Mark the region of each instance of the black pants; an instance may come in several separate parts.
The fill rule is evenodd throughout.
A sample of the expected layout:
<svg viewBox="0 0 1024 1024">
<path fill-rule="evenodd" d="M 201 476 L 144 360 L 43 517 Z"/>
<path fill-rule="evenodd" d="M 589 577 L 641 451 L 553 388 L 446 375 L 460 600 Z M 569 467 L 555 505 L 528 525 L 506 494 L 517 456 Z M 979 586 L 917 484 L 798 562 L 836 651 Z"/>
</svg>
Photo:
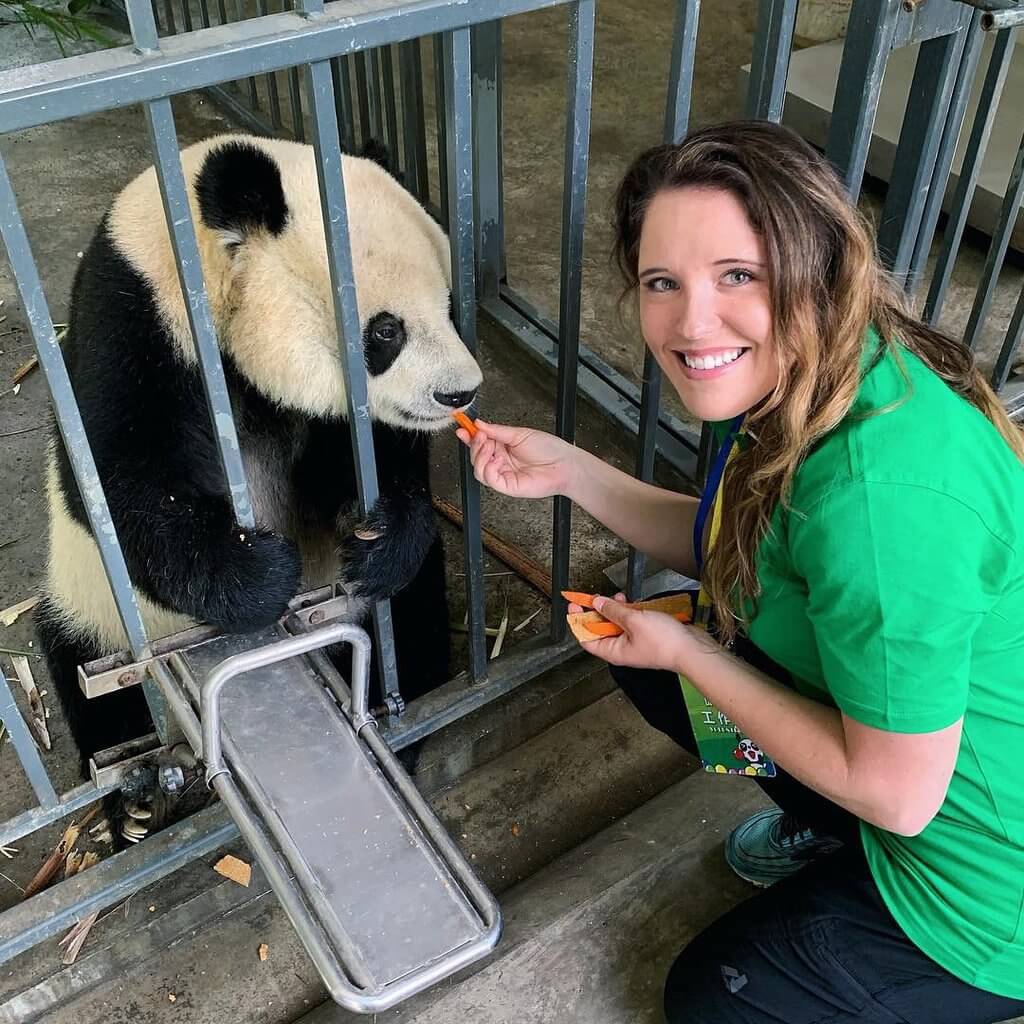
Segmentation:
<svg viewBox="0 0 1024 1024">
<path fill-rule="evenodd" d="M 921 952 L 906 936 L 886 908 L 867 866 L 855 817 L 781 771 L 777 778 L 756 780 L 777 805 L 817 831 L 844 839 L 845 845 L 733 909 L 695 938 L 678 956 L 665 983 L 665 1011 L 669 1024 L 842 1024 L 854 1021 L 901 1024 L 991 1024 L 1024 1014 L 1024 1001 L 993 995 L 957 979 Z M 612 675 L 648 722 L 694 754 L 696 747 L 677 677 L 665 672 L 613 667 Z"/>
</svg>

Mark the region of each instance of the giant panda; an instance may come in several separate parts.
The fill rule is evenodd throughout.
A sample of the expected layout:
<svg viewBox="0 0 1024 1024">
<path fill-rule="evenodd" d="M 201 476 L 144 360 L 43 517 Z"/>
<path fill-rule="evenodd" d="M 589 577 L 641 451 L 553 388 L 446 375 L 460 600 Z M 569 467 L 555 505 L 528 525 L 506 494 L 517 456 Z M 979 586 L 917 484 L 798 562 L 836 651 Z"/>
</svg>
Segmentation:
<svg viewBox="0 0 1024 1024">
<path fill-rule="evenodd" d="M 448 679 L 448 624 L 442 544 L 436 532 L 429 481 L 429 439 L 472 402 L 481 383 L 481 371 L 451 321 L 449 246 L 442 229 L 379 160 L 347 155 L 343 159 L 353 262 L 381 495 L 364 523 L 356 515 L 356 484 L 315 159 L 310 145 L 241 135 L 221 135 L 191 146 L 181 153 L 202 264 L 256 520 L 254 532 L 236 524 L 216 447 L 154 168 L 145 170 L 116 197 L 82 259 L 74 282 L 63 354 L 149 637 L 158 638 L 203 622 L 227 632 L 247 632 L 276 622 L 296 593 L 335 581 L 343 585 L 364 620 L 374 599 L 392 597 L 402 695 L 412 699 Z M 86 701 L 77 683 L 78 665 L 125 648 L 126 640 L 64 447 L 54 431 L 48 460 L 49 560 L 37 627 L 54 683 L 82 758 L 152 731 L 151 719 L 139 686 Z"/>
</svg>

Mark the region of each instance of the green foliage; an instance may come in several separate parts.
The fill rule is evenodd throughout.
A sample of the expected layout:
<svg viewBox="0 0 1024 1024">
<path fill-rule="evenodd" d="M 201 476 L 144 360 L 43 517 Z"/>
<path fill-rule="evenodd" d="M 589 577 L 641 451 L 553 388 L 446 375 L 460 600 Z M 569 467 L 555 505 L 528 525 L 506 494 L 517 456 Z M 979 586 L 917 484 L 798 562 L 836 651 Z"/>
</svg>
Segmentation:
<svg viewBox="0 0 1024 1024">
<path fill-rule="evenodd" d="M 69 0 L 65 3 L 42 0 L 0 0 L 0 24 L 20 24 L 31 36 L 39 29 L 44 29 L 52 34 L 62 53 L 66 53 L 64 44 L 70 40 L 90 39 L 105 46 L 113 45 L 115 41 L 91 15 L 98 5 L 97 0 Z"/>
</svg>

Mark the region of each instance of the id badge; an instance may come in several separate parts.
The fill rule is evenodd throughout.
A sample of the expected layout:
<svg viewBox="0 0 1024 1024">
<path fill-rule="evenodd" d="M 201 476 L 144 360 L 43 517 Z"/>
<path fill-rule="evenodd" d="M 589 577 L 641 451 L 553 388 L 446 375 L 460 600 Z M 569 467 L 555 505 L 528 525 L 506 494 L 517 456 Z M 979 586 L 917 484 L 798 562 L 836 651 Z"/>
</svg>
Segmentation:
<svg viewBox="0 0 1024 1024">
<path fill-rule="evenodd" d="M 703 769 L 709 773 L 741 775 L 753 777 L 775 777 L 777 773 L 775 763 L 719 709 L 698 690 L 688 678 L 680 674 L 679 678 L 689 718 Z M 707 608 L 702 593 L 698 601 L 698 611 L 694 627 L 707 630 Z"/>
</svg>

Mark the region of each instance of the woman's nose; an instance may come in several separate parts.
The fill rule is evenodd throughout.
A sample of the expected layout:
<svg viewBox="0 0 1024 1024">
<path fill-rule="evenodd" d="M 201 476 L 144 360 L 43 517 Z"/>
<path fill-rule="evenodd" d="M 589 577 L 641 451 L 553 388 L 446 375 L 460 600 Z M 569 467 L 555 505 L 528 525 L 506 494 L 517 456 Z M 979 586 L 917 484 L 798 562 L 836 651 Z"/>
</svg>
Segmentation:
<svg viewBox="0 0 1024 1024">
<path fill-rule="evenodd" d="M 678 333 L 686 340 L 698 341 L 712 335 L 721 325 L 721 320 L 715 301 L 709 296 L 698 295 L 680 299 L 681 307 L 676 326 Z"/>
</svg>

